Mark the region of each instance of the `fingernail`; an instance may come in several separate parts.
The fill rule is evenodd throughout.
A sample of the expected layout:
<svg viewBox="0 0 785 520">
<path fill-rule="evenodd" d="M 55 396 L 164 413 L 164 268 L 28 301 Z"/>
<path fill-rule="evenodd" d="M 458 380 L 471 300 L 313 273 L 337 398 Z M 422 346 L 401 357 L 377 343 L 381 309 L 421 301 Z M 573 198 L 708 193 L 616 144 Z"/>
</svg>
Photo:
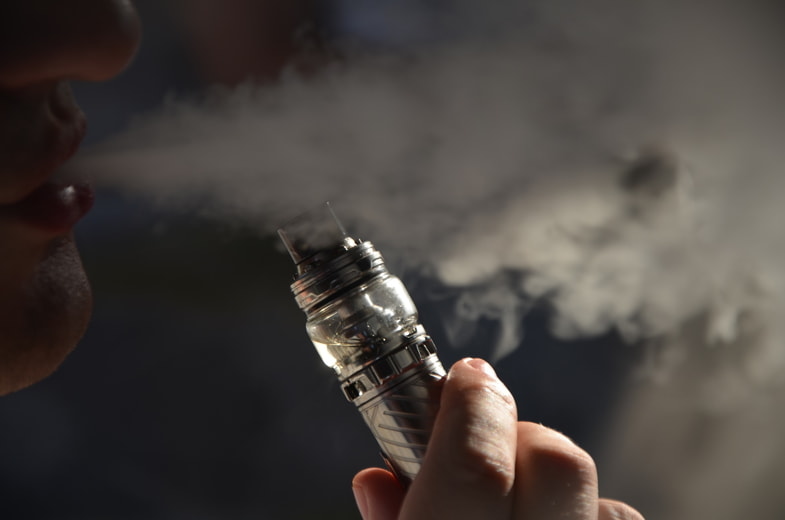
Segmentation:
<svg viewBox="0 0 785 520">
<path fill-rule="evenodd" d="M 352 489 L 356 503 L 361 515 L 364 520 L 368 518 L 367 501 L 366 495 L 361 487 L 357 486 L 352 486 Z"/>
<path fill-rule="evenodd" d="M 481 371 L 487 375 L 494 378 L 498 377 L 491 365 L 482 359 L 478 358 L 466 358 L 465 363 L 473 368 Z"/>
</svg>

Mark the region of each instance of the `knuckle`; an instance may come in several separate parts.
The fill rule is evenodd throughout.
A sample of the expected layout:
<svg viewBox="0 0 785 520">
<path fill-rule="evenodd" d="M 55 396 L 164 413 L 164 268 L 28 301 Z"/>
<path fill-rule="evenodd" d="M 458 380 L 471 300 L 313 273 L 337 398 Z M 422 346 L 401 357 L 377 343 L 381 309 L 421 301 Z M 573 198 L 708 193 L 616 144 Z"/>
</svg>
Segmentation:
<svg viewBox="0 0 785 520">
<path fill-rule="evenodd" d="M 521 497 L 515 496 L 528 518 L 597 518 L 598 499 L 597 471 L 593 458 L 566 437 L 559 433 L 542 426 L 531 423 L 522 423 L 519 430 L 518 478 L 520 482 Z"/>
<path fill-rule="evenodd" d="M 453 476 L 460 484 L 482 494 L 494 496 L 506 496 L 513 487 L 515 479 L 515 466 L 514 459 L 500 443 L 482 434 L 470 433 L 461 454 L 457 472 Z"/>
<path fill-rule="evenodd" d="M 485 383 L 468 384 L 456 397 L 457 401 L 451 407 L 454 413 L 461 414 L 453 424 L 461 424 L 462 433 L 456 437 L 459 443 L 455 452 L 456 471 L 452 478 L 463 487 L 471 487 L 475 492 L 493 496 L 503 496 L 509 493 L 515 482 L 515 429 L 517 414 L 512 396 L 503 385 Z"/>
<path fill-rule="evenodd" d="M 598 480 L 596 466 L 591 456 L 580 448 L 569 442 L 566 440 L 557 442 L 544 442 L 534 443 L 529 449 L 525 458 L 526 472 L 538 481 L 548 483 L 548 487 L 556 491 L 556 487 L 577 497 L 584 496 L 587 500 L 596 499 L 598 484 Z"/>
<path fill-rule="evenodd" d="M 442 468 L 437 470 L 451 487 L 469 496 L 487 499 L 497 499 L 510 495 L 515 483 L 517 424 L 517 411 L 513 395 L 498 379 L 480 370 L 466 370 L 459 366 L 457 370 L 452 370 L 444 385 L 436 435 L 441 434 L 443 442 L 437 445 Z"/>
</svg>

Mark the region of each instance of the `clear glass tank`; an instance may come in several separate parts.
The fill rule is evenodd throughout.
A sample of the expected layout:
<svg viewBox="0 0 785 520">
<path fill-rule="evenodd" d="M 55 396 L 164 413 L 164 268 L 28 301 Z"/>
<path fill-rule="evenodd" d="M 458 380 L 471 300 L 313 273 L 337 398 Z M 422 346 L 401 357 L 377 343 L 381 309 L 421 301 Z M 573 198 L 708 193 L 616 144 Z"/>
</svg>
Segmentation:
<svg viewBox="0 0 785 520">
<path fill-rule="evenodd" d="M 375 278 L 326 305 L 308 317 L 306 325 L 307 332 L 324 363 L 339 373 L 347 362 L 361 365 L 376 358 L 381 354 L 415 331 L 418 320 L 417 310 L 401 280 L 394 276 L 387 274 Z"/>
</svg>

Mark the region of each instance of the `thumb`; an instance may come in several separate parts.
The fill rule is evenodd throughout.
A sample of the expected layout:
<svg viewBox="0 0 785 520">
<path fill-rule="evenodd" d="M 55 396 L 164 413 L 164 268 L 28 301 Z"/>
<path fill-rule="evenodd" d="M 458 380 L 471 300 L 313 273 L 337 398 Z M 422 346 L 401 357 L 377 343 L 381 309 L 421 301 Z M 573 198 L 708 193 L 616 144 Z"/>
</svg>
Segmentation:
<svg viewBox="0 0 785 520">
<path fill-rule="evenodd" d="M 357 505 L 363 520 L 396 520 L 405 495 L 405 490 L 392 473 L 380 468 L 369 468 L 359 472 L 353 480 L 352 487 Z"/>
<path fill-rule="evenodd" d="M 508 389 L 499 380 L 489 364 L 479 359 L 465 359 L 456 363 L 451 369 L 444 383 L 439 411 L 421 470 L 412 483 L 401 510 L 401 519 L 411 520 L 424 518 L 479 519 L 508 519 L 512 508 L 512 492 L 515 475 L 517 432 L 517 413 L 514 400 Z"/>
</svg>

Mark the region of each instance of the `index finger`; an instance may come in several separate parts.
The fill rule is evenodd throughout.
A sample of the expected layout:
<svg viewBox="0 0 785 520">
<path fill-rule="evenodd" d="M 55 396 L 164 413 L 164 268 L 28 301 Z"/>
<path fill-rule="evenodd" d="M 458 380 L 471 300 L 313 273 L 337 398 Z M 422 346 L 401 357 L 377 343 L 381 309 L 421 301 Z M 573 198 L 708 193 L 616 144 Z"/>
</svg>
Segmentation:
<svg viewBox="0 0 785 520">
<path fill-rule="evenodd" d="M 517 433 L 517 413 L 514 400 L 508 389 L 499 380 L 490 365 L 479 359 L 464 359 L 453 366 L 444 382 L 440 408 L 421 470 L 411 486 L 403 505 L 400 518 L 407 520 L 426 518 L 449 518 L 455 520 L 508 519 L 512 509 L 512 491 L 514 487 Z"/>
</svg>

